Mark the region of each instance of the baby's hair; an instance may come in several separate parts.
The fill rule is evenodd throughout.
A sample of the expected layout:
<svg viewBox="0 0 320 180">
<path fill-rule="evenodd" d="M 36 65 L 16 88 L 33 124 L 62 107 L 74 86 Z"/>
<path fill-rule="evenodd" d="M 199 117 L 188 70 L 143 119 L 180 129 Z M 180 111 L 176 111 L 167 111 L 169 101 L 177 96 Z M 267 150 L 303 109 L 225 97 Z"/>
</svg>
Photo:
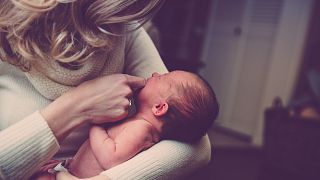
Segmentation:
<svg viewBox="0 0 320 180">
<path fill-rule="evenodd" d="M 43 0 L 39 1 L 25 0 L 0 0 L 0 60 L 8 62 L 19 67 L 24 71 L 28 71 L 33 61 L 48 59 L 54 59 L 61 63 L 66 63 L 83 62 L 96 52 L 101 51 L 107 51 L 112 49 L 112 43 L 116 37 L 138 28 L 153 15 L 163 2 L 163 0 Z M 129 31 L 123 32 L 119 29 L 126 29 Z"/>
<path fill-rule="evenodd" d="M 169 106 L 168 111 L 164 117 L 164 123 L 162 131 L 162 139 L 170 139 L 182 141 L 187 142 L 193 142 L 197 140 L 203 136 L 212 125 L 214 121 L 217 117 L 219 112 L 219 105 L 215 94 L 213 90 L 209 84 L 206 80 L 199 76 L 194 74 L 196 80 L 195 82 L 191 81 L 186 83 L 180 83 L 177 88 L 177 94 L 169 97 L 167 101 Z"/>
</svg>

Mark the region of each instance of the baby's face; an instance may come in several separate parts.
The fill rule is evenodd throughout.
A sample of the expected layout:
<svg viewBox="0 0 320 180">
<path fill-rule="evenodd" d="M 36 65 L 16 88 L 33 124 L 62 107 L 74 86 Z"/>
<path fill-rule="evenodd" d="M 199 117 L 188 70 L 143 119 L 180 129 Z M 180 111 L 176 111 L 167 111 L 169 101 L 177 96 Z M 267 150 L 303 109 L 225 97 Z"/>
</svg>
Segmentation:
<svg viewBox="0 0 320 180">
<path fill-rule="evenodd" d="M 176 88 L 179 83 L 183 83 L 189 80 L 190 79 L 189 74 L 189 73 L 182 71 L 173 71 L 173 72 L 162 74 L 157 73 L 153 73 L 151 77 L 147 79 L 146 85 L 145 86 L 140 92 L 138 96 L 139 102 L 142 103 L 149 103 L 149 105 L 152 105 L 162 99 L 166 99 L 171 95 L 177 93 L 177 92 Z"/>
</svg>

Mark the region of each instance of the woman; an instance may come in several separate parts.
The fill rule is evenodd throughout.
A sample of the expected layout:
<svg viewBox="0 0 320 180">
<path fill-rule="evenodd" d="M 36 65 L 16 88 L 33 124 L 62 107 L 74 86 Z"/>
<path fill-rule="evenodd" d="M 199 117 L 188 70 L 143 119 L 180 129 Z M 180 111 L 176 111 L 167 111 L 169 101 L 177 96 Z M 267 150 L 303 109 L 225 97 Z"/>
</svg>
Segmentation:
<svg viewBox="0 0 320 180">
<path fill-rule="evenodd" d="M 101 123 L 115 121 L 121 119 L 127 115 L 130 103 L 129 99 L 134 90 L 144 86 L 144 79 L 135 76 L 148 77 L 155 71 L 162 73 L 167 71 L 151 41 L 143 29 L 139 28 L 139 23 L 145 22 L 161 4 L 160 0 L 41 0 L 37 1 L 25 0 L 2 0 L 0 4 L 0 59 L 4 62 L 0 62 L 0 179 L 27 179 L 42 165 L 58 152 L 57 157 L 65 158 L 73 154 L 87 137 L 88 123 Z M 208 149 L 208 139 L 204 139 L 198 144 L 191 145 L 170 141 L 161 143 L 130 161 L 109 170 L 103 173 L 112 179 L 149 177 L 166 177 L 177 173 L 173 171 L 193 160 L 193 165 L 183 169 L 187 171 L 206 162 L 210 155 Z M 170 154 L 165 154 L 172 159 L 164 160 L 159 151 L 165 151 L 170 149 Z M 115 73 L 124 73 L 136 76 L 123 75 Z M 149 163 L 136 164 L 144 160 Z M 204 156 L 200 153 L 205 146 Z M 171 163 L 169 170 L 165 165 Z M 151 162 L 148 157 L 153 157 Z"/>
</svg>

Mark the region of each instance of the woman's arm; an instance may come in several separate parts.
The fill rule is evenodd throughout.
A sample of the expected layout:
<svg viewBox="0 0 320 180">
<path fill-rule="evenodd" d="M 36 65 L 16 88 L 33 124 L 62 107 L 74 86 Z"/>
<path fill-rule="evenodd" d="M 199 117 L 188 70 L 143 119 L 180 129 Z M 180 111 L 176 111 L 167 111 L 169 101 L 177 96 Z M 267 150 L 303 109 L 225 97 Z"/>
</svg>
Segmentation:
<svg viewBox="0 0 320 180">
<path fill-rule="evenodd" d="M 57 99 L 52 103 L 40 111 L 60 143 L 72 129 L 86 122 L 100 123 L 117 121 L 126 117 L 128 113 L 129 103 L 128 99 L 132 94 L 134 89 L 143 87 L 145 84 L 145 79 L 143 78 L 121 74 L 115 74 L 113 75 L 105 76 L 82 83 L 81 85 L 68 92 Z"/>
<path fill-rule="evenodd" d="M 85 113 L 85 116 L 98 123 L 104 121 L 103 117 L 110 117 L 115 120 L 124 115 L 129 102 L 125 96 L 131 93 L 129 87 L 140 86 L 144 84 L 144 78 L 131 78 L 131 76 L 121 75 L 121 80 L 115 83 L 105 79 L 99 79 L 103 82 L 88 82 L 82 85 L 71 93 L 63 96 L 51 104 L 34 90 L 32 86 L 22 73 L 16 68 L 10 65 L 1 63 L 0 68 L 0 130 L 0 179 L 26 179 L 30 176 L 41 166 L 53 156 L 59 150 L 59 144 L 57 140 L 62 141 L 65 136 L 76 126 L 88 120 L 77 118 L 76 113 Z M 98 103 L 95 103 L 95 99 L 85 98 L 87 96 L 95 97 L 92 95 L 99 90 L 98 85 L 102 91 L 102 88 L 114 88 L 113 91 L 117 91 L 117 88 L 126 87 L 127 91 L 125 92 L 118 91 L 118 94 L 105 94 L 96 99 Z M 40 112 L 35 110 L 47 106 Z M 118 96 L 122 97 L 119 100 L 115 100 Z M 108 86 L 103 84 L 112 82 Z M 27 118 L 25 114 L 30 114 Z M 108 97 L 112 98 L 107 101 Z M 102 87 L 100 83 L 105 85 Z"/>
<path fill-rule="evenodd" d="M 0 61 L 0 179 L 25 179 L 30 176 L 35 170 L 41 166 L 41 162 L 45 162 L 53 156 L 59 150 L 59 145 L 51 130 L 46 122 L 37 110 L 48 103 L 46 99 L 43 98 L 35 92 L 32 86 L 21 71 L 11 65 Z"/>
<path fill-rule="evenodd" d="M 210 144 L 207 135 L 200 139 L 202 140 L 192 144 L 182 143 L 181 142 L 164 140 L 156 144 L 147 150 L 140 153 L 131 159 L 121 164 L 103 172 L 100 174 L 106 176 L 112 180 L 116 180 L 137 179 L 141 180 L 158 179 L 182 179 L 196 171 L 198 168 L 202 167 L 208 163 L 211 157 Z"/>
<path fill-rule="evenodd" d="M 25 179 L 33 174 L 41 165 L 52 157 L 59 149 L 59 145 L 51 130 L 46 122 L 38 111 L 20 121 L 5 129 L 0 132 L 0 179 L 12 180 L 19 179 Z"/>
</svg>

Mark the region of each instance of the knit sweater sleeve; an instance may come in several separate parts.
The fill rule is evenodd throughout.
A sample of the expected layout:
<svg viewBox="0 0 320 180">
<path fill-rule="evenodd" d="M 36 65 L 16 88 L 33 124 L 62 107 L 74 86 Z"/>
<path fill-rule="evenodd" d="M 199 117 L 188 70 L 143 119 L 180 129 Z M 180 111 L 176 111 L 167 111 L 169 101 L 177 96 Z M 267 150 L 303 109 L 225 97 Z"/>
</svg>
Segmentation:
<svg viewBox="0 0 320 180">
<path fill-rule="evenodd" d="M 51 130 L 46 122 L 38 111 L 37 111 L 18 122 L 1 131 L 0 134 L 0 179 L 11 180 L 22 179 L 26 179 L 32 175 L 39 167 L 53 156 L 59 149 L 59 145 Z"/>
<path fill-rule="evenodd" d="M 147 150 L 140 153 L 133 158 L 119 165 L 112 168 L 101 173 L 101 175 L 106 175 L 112 180 L 124 180 L 128 179 L 137 180 L 146 180 L 169 179 L 179 179 L 185 177 L 189 175 L 197 169 L 205 165 L 209 162 L 211 156 L 210 145 L 208 140 L 208 136 L 206 134 L 201 140 L 196 143 L 192 144 L 188 144 L 174 141 L 164 140 L 153 146 Z"/>
</svg>

